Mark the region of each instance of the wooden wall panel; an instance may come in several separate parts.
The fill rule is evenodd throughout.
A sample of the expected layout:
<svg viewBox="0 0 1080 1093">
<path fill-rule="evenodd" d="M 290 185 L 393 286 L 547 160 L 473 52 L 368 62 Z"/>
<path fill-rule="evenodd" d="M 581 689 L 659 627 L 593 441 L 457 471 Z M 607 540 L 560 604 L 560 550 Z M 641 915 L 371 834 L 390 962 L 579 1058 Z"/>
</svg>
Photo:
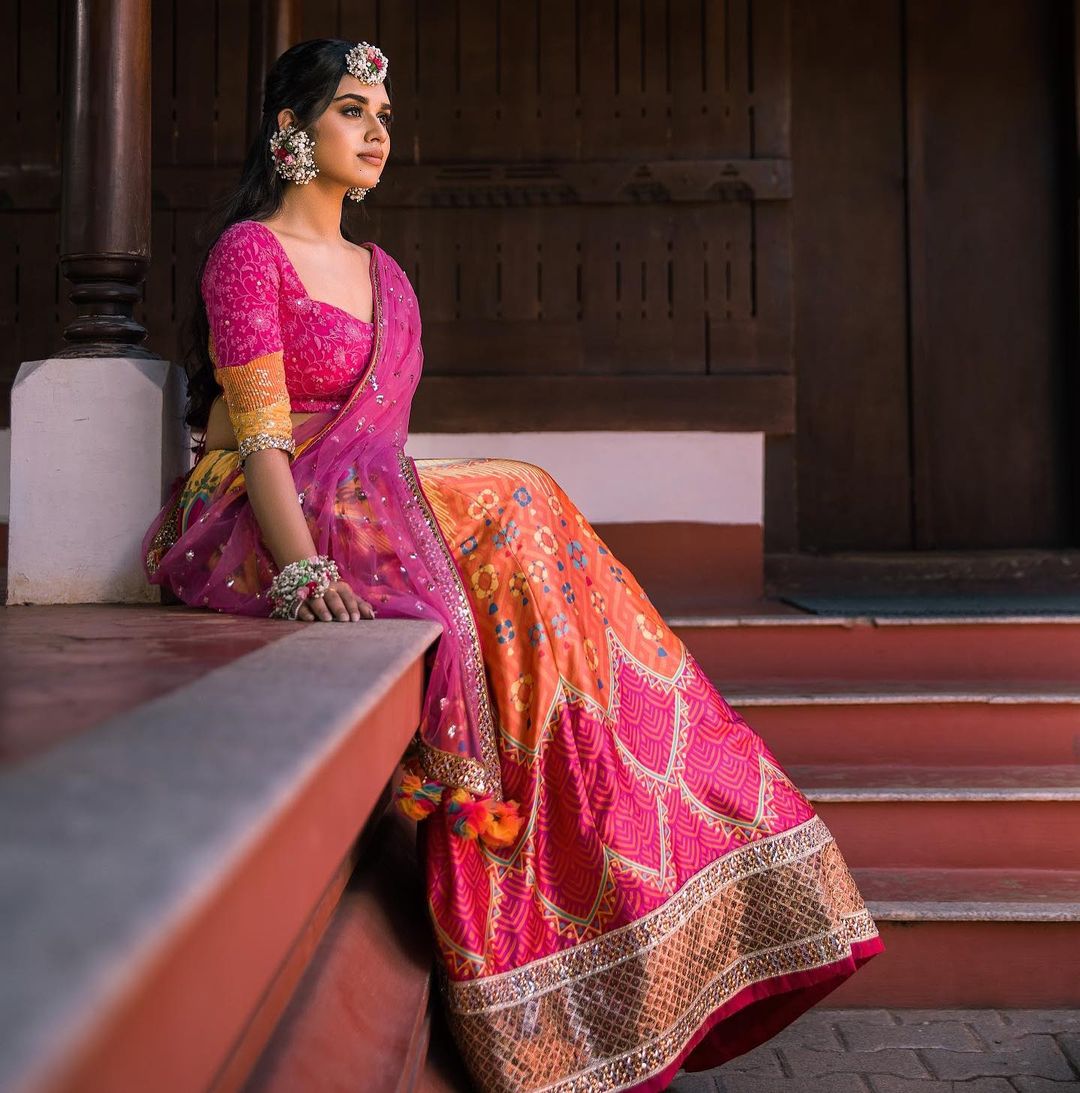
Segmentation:
<svg viewBox="0 0 1080 1093">
<path fill-rule="evenodd" d="M 354 27 L 357 40 L 374 40 L 386 53 L 391 62 L 390 78 L 396 99 L 393 124 L 391 161 L 386 168 L 388 173 L 397 161 L 411 161 L 416 153 L 418 125 L 416 114 L 416 103 L 409 91 L 416 88 L 417 72 L 417 6 L 412 3 L 378 3 L 377 38 L 369 38 L 369 31 Z M 315 33 L 309 33 L 305 19 L 305 37 L 312 37 Z M 327 33 L 321 28 L 318 33 Z"/>
<path fill-rule="evenodd" d="M 559 160 L 575 160 L 581 157 L 580 132 L 580 63 L 577 43 L 578 35 L 576 15 L 581 0 L 546 0 L 537 6 L 538 20 L 539 52 L 543 60 L 538 73 L 539 101 L 537 105 L 537 122 L 543 133 L 545 154 Z"/>
<path fill-rule="evenodd" d="M 798 384 L 797 467 L 801 545 L 817 550 L 844 549 L 860 543 L 872 549 L 906 549 L 911 541 L 908 411 L 905 200 L 900 0 L 832 0 L 827 4 L 795 4 L 793 34 L 793 157 L 797 182 L 794 209 Z"/>
<path fill-rule="evenodd" d="M 1075 430 L 1075 415 L 1062 415 L 1060 368 L 1073 341 L 1075 309 L 1060 289 L 1072 264 L 1071 233 L 1061 229 L 1071 218 L 1072 199 L 1058 184 L 1066 163 L 1074 161 L 1075 147 L 1063 148 L 1065 106 L 1070 102 L 1072 60 L 1058 3 L 1002 0 L 989 8 L 975 0 L 908 0 L 908 18 L 913 430 L 915 436 L 913 536 L 917 548 L 1067 545 L 1072 540 L 1066 476 L 1076 454 L 1067 455 L 1065 430 Z"/>
<path fill-rule="evenodd" d="M 406 6 L 401 4 L 380 3 L 379 0 L 348 0 L 348 3 L 338 3 L 336 35 L 349 40 L 366 40 L 378 43 L 382 40 L 383 26 L 380 18 L 388 8 Z M 332 8 L 320 13 L 316 28 L 324 28 L 329 25 L 333 25 L 334 17 Z M 312 33 L 303 32 L 304 38 L 329 34 L 325 29 L 317 29 Z M 300 6 L 306 9 L 306 2 Z"/>
<path fill-rule="evenodd" d="M 601 2 L 580 4 L 577 30 L 578 50 L 577 60 L 580 101 L 580 127 L 579 154 L 598 160 L 618 159 L 623 151 L 622 136 L 614 124 L 618 121 L 615 103 L 617 73 L 615 4 Z"/>
<path fill-rule="evenodd" d="M 219 2 L 216 17 L 217 32 L 215 44 L 216 70 L 216 93 L 214 107 L 216 114 L 213 150 L 213 163 L 218 164 L 240 164 L 245 157 L 247 141 L 247 120 L 246 116 L 248 73 L 247 51 L 239 45 L 247 41 L 249 25 L 245 3 Z"/>
<path fill-rule="evenodd" d="M 58 250 L 59 214 L 55 211 L 35 211 L 16 218 L 16 232 L 18 255 L 18 275 L 17 348 L 19 361 L 41 359 L 54 347 L 61 324 L 67 321 L 74 309 L 67 299 L 68 285 L 60 283 Z M 10 373 L 13 380 L 17 367 Z"/>
<path fill-rule="evenodd" d="M 60 125 L 61 0 L 7 0 L 0 9 L 0 56 L 4 60 L 0 86 L 4 89 L 9 132 L 0 163 L 0 246 L 13 263 L 0 276 L 0 322 L 13 333 L 0 343 L 0 427 L 10 424 L 10 388 L 21 360 L 43 359 L 54 345 L 61 316 L 69 316 L 74 309 L 59 297 L 57 263 L 59 171 L 61 130 Z M 22 194 L 34 195 L 20 208 Z"/>
<path fill-rule="evenodd" d="M 502 99 L 496 83 L 496 66 L 491 61 L 499 55 L 500 24 L 505 31 L 506 19 L 499 19 L 500 9 L 507 7 L 498 0 L 471 0 L 458 6 L 456 83 L 446 96 L 453 108 L 454 125 L 446 158 L 452 161 L 502 154 L 504 134 L 501 113 Z M 525 69 L 529 66 L 528 50 L 522 50 L 511 70 Z M 403 87 L 403 95 L 408 95 L 407 87 Z M 515 11 L 519 5 L 508 5 Z"/>
<path fill-rule="evenodd" d="M 799 387 L 797 442 L 798 542 L 785 545 L 811 551 L 967 550 L 1075 547 L 1077 520 L 1076 343 L 1075 248 L 1076 136 L 1071 101 L 1076 60 L 1068 9 L 1054 0 L 934 3 L 930 0 L 835 1 L 827 5 L 797 6 L 793 36 L 796 320 Z M 779 248 L 759 245 L 755 253 L 775 255 Z"/>
<path fill-rule="evenodd" d="M 7 21 L 19 50 L 17 99 L 20 128 L 17 146 L 5 150 L 5 162 L 10 157 L 23 165 L 56 166 L 59 162 L 60 128 L 61 0 L 9 0 Z"/>
<path fill-rule="evenodd" d="M 590 375 L 640 377 L 791 374 L 790 263 L 787 125 L 789 111 L 788 0 L 460 0 L 415 2 L 304 0 L 301 34 L 376 40 L 391 58 L 396 114 L 387 175 L 363 209 L 349 209 L 358 232 L 394 253 L 418 288 L 425 322 L 426 373 L 457 378 L 463 407 L 475 403 L 475 429 L 498 424 L 498 407 L 470 396 L 471 377 L 504 377 L 509 392 L 522 377 Z M 153 266 L 138 317 L 149 326 L 151 348 L 175 360 L 177 325 L 187 311 L 203 209 L 233 184 L 244 155 L 249 4 L 237 0 L 155 0 L 153 12 Z M 44 7 L 8 0 L 23 12 L 23 64 L 36 78 L 19 93 L 30 103 L 56 105 L 56 60 L 42 43 L 57 17 L 59 1 Z M 745 420 L 743 409 L 728 405 L 718 388 L 703 418 L 717 425 Z M 53 208 L 20 167 L 12 183 L 19 200 Z M 779 385 L 761 428 L 787 420 L 787 386 Z M 58 337 L 56 306 L 35 321 Z M 20 259 L 20 277 L 40 278 L 45 271 Z M 55 127 L 43 122 L 35 130 L 56 142 Z"/>
<path fill-rule="evenodd" d="M 177 146 L 174 151 L 174 162 L 213 162 L 215 146 L 215 108 L 220 96 L 215 79 L 218 68 L 218 31 L 216 15 L 217 0 L 177 0 L 174 9 L 174 48 L 177 61 L 174 72 L 174 110 Z"/>
<path fill-rule="evenodd" d="M 304 0 L 300 6 L 301 40 L 322 36 L 339 36 L 341 0 Z"/>
<path fill-rule="evenodd" d="M 153 0 L 151 11 L 151 149 L 153 166 L 177 163 L 178 131 L 174 117 L 175 99 L 175 78 L 176 58 L 173 46 L 176 30 L 175 23 L 176 5 L 182 0 Z M 246 40 L 242 51 L 246 58 Z"/>
<path fill-rule="evenodd" d="M 144 288 L 144 298 L 135 309 L 135 318 L 149 330 L 172 330 L 176 322 L 176 265 L 173 259 L 178 241 L 174 238 L 175 215 L 171 209 L 153 207 L 151 214 L 151 234 L 152 246 L 157 259 L 151 262 Z M 161 256 L 167 254 L 171 258 L 167 262 Z"/>
</svg>

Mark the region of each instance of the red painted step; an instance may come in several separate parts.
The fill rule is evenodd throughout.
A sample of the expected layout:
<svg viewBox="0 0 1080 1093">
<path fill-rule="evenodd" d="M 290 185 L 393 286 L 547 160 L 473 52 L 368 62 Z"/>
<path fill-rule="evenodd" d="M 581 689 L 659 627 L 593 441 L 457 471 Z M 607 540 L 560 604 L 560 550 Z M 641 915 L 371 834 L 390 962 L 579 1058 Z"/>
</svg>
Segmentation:
<svg viewBox="0 0 1080 1093">
<path fill-rule="evenodd" d="M 433 952 L 424 907 L 423 883 L 415 853 L 415 824 L 391 806 L 376 822 L 368 840 L 369 852 L 360 860 L 318 945 L 308 956 L 308 966 L 244 1087 L 244 1093 L 295 1093 L 302 1090 L 360 1089 L 410 1091 L 416 1089 L 425 1065 L 429 1042 Z"/>
<path fill-rule="evenodd" d="M 665 615 L 665 622 L 684 642 L 722 693 L 764 682 L 789 685 L 800 681 L 849 687 L 857 681 L 942 682 L 954 685 L 1021 679 L 1035 683 L 1080 686 L 1080 617 L 981 617 L 965 619 L 908 617 L 842 618 L 808 615 L 780 616 L 767 613 L 723 616 Z"/>
<path fill-rule="evenodd" d="M 917 764 L 931 759 L 938 764 L 1064 764 L 1080 762 L 1080 686 L 1047 686 L 1010 680 L 994 685 L 980 683 L 957 688 L 924 683 L 867 682 L 841 687 L 813 683 L 728 688 L 723 695 L 784 763 L 814 764 L 837 763 Z"/>
<path fill-rule="evenodd" d="M 1059 868 L 1080 863 L 1080 765 L 958 767 L 839 765 L 808 766 L 784 764 L 784 769 L 811 802 L 832 831 L 851 867 L 994 867 Z"/>
<path fill-rule="evenodd" d="M 936 1008 L 963 1007 L 1010 1007 L 1071 1008 L 1080 1006 L 1080 871 L 1013 867 L 1002 869 L 908 869 L 898 868 L 853 868 L 853 875 L 881 931 L 887 950 L 834 992 L 825 1007 L 869 1006 Z"/>
</svg>

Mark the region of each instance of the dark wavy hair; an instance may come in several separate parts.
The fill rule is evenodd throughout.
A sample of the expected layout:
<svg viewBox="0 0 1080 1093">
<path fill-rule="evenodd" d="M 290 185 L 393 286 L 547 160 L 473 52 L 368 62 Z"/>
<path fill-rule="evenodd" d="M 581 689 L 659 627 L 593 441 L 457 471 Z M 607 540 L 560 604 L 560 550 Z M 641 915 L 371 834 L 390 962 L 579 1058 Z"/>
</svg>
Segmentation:
<svg viewBox="0 0 1080 1093">
<path fill-rule="evenodd" d="M 266 78 L 259 126 L 248 149 L 237 187 L 213 205 L 196 242 L 203 251 L 190 289 L 192 297 L 190 313 L 180 330 L 180 352 L 187 379 L 187 404 L 184 420 L 191 429 L 202 431 L 206 428 L 212 403 L 221 390 L 213 375 L 213 365 L 208 350 L 209 323 L 200 287 L 209 253 L 222 232 L 239 220 L 268 218 L 281 207 L 285 183 L 274 166 L 269 141 L 278 128 L 277 115 L 287 107 L 295 113 L 299 129 L 306 130 L 328 107 L 346 70 L 345 56 L 356 43 L 340 39 L 317 38 L 295 44 L 277 58 Z M 353 242 L 360 242 L 349 229 L 348 216 L 343 201 L 341 233 Z M 393 98 L 389 75 L 384 83 L 388 97 Z"/>
</svg>

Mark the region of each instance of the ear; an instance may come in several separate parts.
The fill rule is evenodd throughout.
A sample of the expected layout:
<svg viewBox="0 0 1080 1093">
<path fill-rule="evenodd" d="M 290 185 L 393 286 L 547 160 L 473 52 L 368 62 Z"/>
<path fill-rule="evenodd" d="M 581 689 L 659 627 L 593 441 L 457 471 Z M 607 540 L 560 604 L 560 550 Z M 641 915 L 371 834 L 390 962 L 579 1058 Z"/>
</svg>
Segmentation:
<svg viewBox="0 0 1080 1093">
<path fill-rule="evenodd" d="M 279 130 L 283 129 L 290 123 L 296 124 L 297 120 L 296 116 L 290 108 L 283 108 L 279 113 L 277 118 Z"/>
</svg>

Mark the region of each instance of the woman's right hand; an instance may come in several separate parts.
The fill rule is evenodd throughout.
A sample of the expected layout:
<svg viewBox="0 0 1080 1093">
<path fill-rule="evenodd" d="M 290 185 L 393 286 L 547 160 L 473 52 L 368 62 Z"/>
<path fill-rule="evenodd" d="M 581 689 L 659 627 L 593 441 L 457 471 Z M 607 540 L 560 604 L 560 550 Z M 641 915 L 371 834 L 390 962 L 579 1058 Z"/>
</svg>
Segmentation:
<svg viewBox="0 0 1080 1093">
<path fill-rule="evenodd" d="M 358 621 L 362 618 L 374 619 L 374 610 L 369 603 L 356 595 L 348 583 L 343 580 L 331 582 L 325 595 L 305 599 L 298 610 L 297 619 L 301 621 Z"/>
</svg>

